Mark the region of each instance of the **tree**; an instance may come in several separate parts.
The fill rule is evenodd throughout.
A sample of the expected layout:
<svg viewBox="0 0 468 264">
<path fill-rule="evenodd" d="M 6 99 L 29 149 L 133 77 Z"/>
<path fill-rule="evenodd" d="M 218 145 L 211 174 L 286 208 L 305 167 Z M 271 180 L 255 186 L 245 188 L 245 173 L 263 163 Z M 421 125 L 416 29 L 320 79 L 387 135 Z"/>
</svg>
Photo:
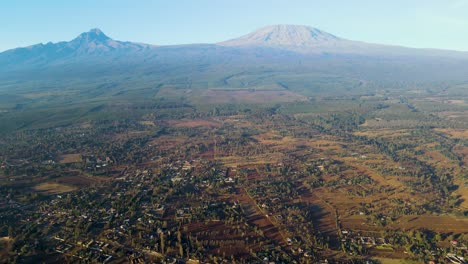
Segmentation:
<svg viewBox="0 0 468 264">
<path fill-rule="evenodd" d="M 8 229 L 8 235 L 11 239 L 12 238 L 16 235 L 14 235 L 14 230 L 12 226 L 9 226 Z"/>
</svg>

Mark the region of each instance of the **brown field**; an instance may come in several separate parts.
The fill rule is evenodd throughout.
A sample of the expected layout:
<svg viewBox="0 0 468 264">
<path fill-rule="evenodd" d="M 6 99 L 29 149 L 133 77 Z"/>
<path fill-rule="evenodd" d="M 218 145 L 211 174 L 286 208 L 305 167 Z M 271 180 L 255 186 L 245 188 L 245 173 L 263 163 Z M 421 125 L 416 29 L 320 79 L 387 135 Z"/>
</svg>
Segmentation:
<svg viewBox="0 0 468 264">
<path fill-rule="evenodd" d="M 395 179 L 392 177 L 384 177 L 379 174 L 379 173 L 364 165 L 360 164 L 354 160 L 348 158 L 342 160 L 346 162 L 351 166 L 354 167 L 354 171 L 355 171 L 359 174 L 367 175 L 368 176 L 381 185 L 388 185 L 397 188 L 404 188 L 403 183 Z"/>
<path fill-rule="evenodd" d="M 337 151 L 342 150 L 341 142 L 334 138 L 330 136 L 324 137 L 310 138 L 300 138 L 289 136 L 282 136 L 274 132 L 269 132 L 261 134 L 252 137 L 260 143 L 272 147 L 276 147 L 277 150 L 290 151 L 294 149 L 299 146 L 306 146 L 310 148 L 315 148 L 325 150 L 333 150 Z"/>
<path fill-rule="evenodd" d="M 468 129 L 448 129 L 436 128 L 435 131 L 443 133 L 451 137 L 456 138 L 464 139 L 468 139 Z"/>
<path fill-rule="evenodd" d="M 320 138 L 315 138 L 310 140 L 310 142 L 309 146 L 313 147 L 313 148 L 321 150 L 325 152 L 333 153 L 334 154 L 343 152 L 342 144 L 339 140 L 329 137 L 324 139 Z"/>
<path fill-rule="evenodd" d="M 289 137 L 284 137 L 281 136 L 273 132 L 269 132 L 261 134 L 252 137 L 261 143 L 261 144 L 270 145 L 278 145 L 284 143 L 290 143 L 293 138 Z M 287 138 L 288 138 L 290 139 L 288 140 Z"/>
<path fill-rule="evenodd" d="M 443 111 L 437 113 L 441 118 L 456 119 L 466 119 L 468 115 L 467 116 L 467 111 Z"/>
<path fill-rule="evenodd" d="M 181 127 L 189 128 L 200 127 L 220 127 L 222 124 L 220 122 L 211 120 L 201 119 L 182 119 L 180 120 L 170 120 L 166 122 L 170 125 L 168 126 Z"/>
<path fill-rule="evenodd" d="M 37 185 L 33 187 L 33 189 L 39 192 L 47 194 L 56 194 L 69 192 L 77 190 L 77 187 L 72 186 L 64 184 L 62 184 L 54 182 L 45 182 L 47 183 L 42 183 Z"/>
<path fill-rule="evenodd" d="M 448 100 L 444 102 L 447 102 L 445 103 L 452 104 L 463 104 L 466 102 L 463 100 Z"/>
<path fill-rule="evenodd" d="M 81 154 L 65 154 L 60 157 L 60 161 L 59 162 L 63 164 L 72 163 L 78 163 L 82 161 Z"/>
<path fill-rule="evenodd" d="M 91 185 L 110 180 L 110 178 L 99 176 L 91 176 L 93 177 L 82 175 L 67 175 L 69 176 L 65 176 L 58 178 L 56 178 L 55 181 L 60 184 L 70 185 L 79 187 L 83 186 L 87 186 Z"/>
<path fill-rule="evenodd" d="M 272 153 L 260 155 L 248 156 L 230 156 L 220 157 L 216 154 L 216 160 L 221 161 L 226 167 L 251 166 L 262 164 L 268 164 L 277 163 L 281 162 L 284 158 L 284 154 L 282 153 L 276 152 L 278 153 Z"/>
<path fill-rule="evenodd" d="M 458 185 L 458 188 L 454 193 L 460 196 L 459 201 L 461 201 L 459 208 L 463 210 L 468 210 L 468 189 L 466 185 L 467 181 L 463 179 L 459 178 L 455 178 L 454 181 L 455 184 Z"/>
<path fill-rule="evenodd" d="M 231 124 L 236 126 L 237 127 L 250 127 L 254 125 L 249 121 L 247 120 L 245 115 L 231 115 L 233 116 L 229 116 L 223 119 L 223 123 L 226 124 Z"/>
<path fill-rule="evenodd" d="M 454 147 L 454 152 L 462 156 L 465 163 L 468 163 L 468 147 L 462 145 L 458 145 Z"/>
<path fill-rule="evenodd" d="M 448 233 L 452 232 L 456 234 L 468 232 L 468 218 L 448 216 L 424 215 L 406 215 L 408 216 L 403 216 L 394 222 L 389 224 L 385 227 L 386 229 L 401 230 L 406 230 L 427 229 L 442 233 Z M 377 231 L 382 229 L 382 227 L 366 224 L 366 217 L 368 216 L 355 215 L 346 217 L 341 220 L 343 228 L 354 230 L 367 231 Z"/>
<path fill-rule="evenodd" d="M 227 90 L 209 89 L 202 94 L 196 101 L 200 103 L 259 103 L 282 102 L 294 102 L 305 101 L 308 99 L 301 95 L 285 90 L 247 90 L 243 89 L 235 90 Z"/>
<path fill-rule="evenodd" d="M 468 232 L 468 218 L 461 217 L 447 216 L 423 215 L 421 216 L 405 216 L 401 217 L 398 221 L 390 225 L 389 224 L 389 228 L 398 229 L 400 228 L 405 229 L 415 229 L 424 228 L 436 231 L 437 232 L 446 233 L 450 232 L 457 233 L 464 233 Z"/>
<path fill-rule="evenodd" d="M 465 102 L 465 100 L 459 99 L 450 99 L 438 97 L 424 97 L 426 98 L 418 99 L 415 101 L 427 102 L 431 102 L 447 104 L 464 104 Z"/>
<path fill-rule="evenodd" d="M 381 264 L 415 264 L 419 263 L 418 261 L 408 260 L 409 259 L 389 258 L 392 256 L 389 256 L 384 258 L 382 257 L 375 258 L 380 261 Z M 381 255 L 383 254 L 378 254 Z"/>
<path fill-rule="evenodd" d="M 91 176 L 81 175 L 74 171 L 72 171 L 68 175 L 57 178 L 55 178 L 53 182 L 45 182 L 35 185 L 33 189 L 39 192 L 46 194 L 55 194 L 69 192 L 74 191 L 78 189 L 83 187 L 95 185 L 112 179 L 110 177 L 96 176 Z"/>
<path fill-rule="evenodd" d="M 335 208 L 325 200 L 323 198 L 321 194 L 317 193 L 317 189 L 311 190 L 307 189 L 300 199 L 310 205 L 316 209 L 313 211 L 314 219 L 313 224 L 317 229 L 328 236 L 333 239 L 338 239 L 338 233 L 339 231 L 336 225 L 336 221 Z"/>
<path fill-rule="evenodd" d="M 283 247 L 286 246 L 286 237 L 281 230 L 276 222 L 271 219 L 271 217 L 267 216 L 260 208 L 256 203 L 254 199 L 249 196 L 245 189 L 239 189 L 239 194 L 233 197 L 235 199 L 239 202 L 247 216 L 248 221 L 257 226 L 264 232 L 265 236 L 276 242 Z"/>
<path fill-rule="evenodd" d="M 337 138 L 330 136 L 324 136 L 309 138 L 299 138 L 291 136 L 282 136 L 272 131 L 254 136 L 252 137 L 260 143 L 260 144 L 268 146 L 268 149 L 274 151 L 274 156 L 268 155 L 271 160 L 266 163 L 281 162 L 278 158 L 285 159 L 286 155 L 283 154 L 288 153 L 297 156 L 303 157 L 308 156 L 315 159 L 337 154 L 343 152 L 343 144 Z M 314 152 L 320 152 L 320 154 L 312 153 Z"/>
<path fill-rule="evenodd" d="M 261 245 L 257 244 L 252 240 L 248 241 L 245 240 L 245 236 L 257 236 L 257 234 L 250 232 L 244 234 L 234 232 L 236 229 L 235 224 L 234 226 L 224 223 L 224 221 L 208 221 L 204 222 L 191 223 L 184 225 L 182 229 L 191 234 L 196 234 L 199 241 L 200 240 L 215 240 L 226 241 L 229 243 L 216 249 L 216 251 L 226 255 L 233 255 L 237 257 L 245 256 L 249 256 L 248 248 L 261 248 Z M 269 217 L 262 210 L 243 188 L 238 188 L 235 194 L 225 197 L 232 201 L 238 201 L 242 209 L 245 213 L 247 222 L 253 226 L 255 226 L 261 230 L 265 236 L 279 244 L 280 246 L 285 247 L 286 245 L 285 236 L 277 223 Z"/>
<path fill-rule="evenodd" d="M 170 150 L 175 148 L 185 143 L 186 142 L 187 138 L 182 136 L 175 137 L 169 136 L 164 135 L 152 140 L 149 144 L 149 145 L 153 146 L 157 146 L 159 149 L 164 150 Z"/>
<path fill-rule="evenodd" d="M 375 137 L 392 138 L 398 137 L 405 136 L 410 134 L 408 130 L 400 129 L 402 130 L 390 129 L 381 129 L 377 130 L 364 130 L 355 132 L 352 134 L 359 136 Z M 360 126 L 366 126 L 369 125 L 365 123 Z"/>
<path fill-rule="evenodd" d="M 456 163 L 445 156 L 438 151 L 432 150 L 434 151 L 428 151 L 424 153 L 424 159 L 430 164 L 446 168 L 456 168 L 458 165 Z"/>
<path fill-rule="evenodd" d="M 366 222 L 366 220 L 367 216 L 356 215 L 352 215 L 352 216 L 345 217 L 341 217 L 341 220 L 342 228 L 345 229 L 356 231 L 373 231 L 377 232 L 378 231 L 382 228 L 375 225 L 371 225 Z"/>
</svg>

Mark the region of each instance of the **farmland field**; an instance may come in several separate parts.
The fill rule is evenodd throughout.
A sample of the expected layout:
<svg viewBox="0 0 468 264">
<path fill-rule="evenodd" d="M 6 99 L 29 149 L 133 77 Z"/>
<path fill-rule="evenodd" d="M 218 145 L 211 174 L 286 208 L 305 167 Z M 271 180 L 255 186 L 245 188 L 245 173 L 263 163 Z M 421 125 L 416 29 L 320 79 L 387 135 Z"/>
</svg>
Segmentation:
<svg viewBox="0 0 468 264">
<path fill-rule="evenodd" d="M 46 183 L 42 183 L 33 187 L 33 189 L 39 192 L 49 194 L 56 194 L 70 192 L 76 190 L 77 188 L 67 185 L 56 183 L 50 183 L 44 182 Z"/>
</svg>

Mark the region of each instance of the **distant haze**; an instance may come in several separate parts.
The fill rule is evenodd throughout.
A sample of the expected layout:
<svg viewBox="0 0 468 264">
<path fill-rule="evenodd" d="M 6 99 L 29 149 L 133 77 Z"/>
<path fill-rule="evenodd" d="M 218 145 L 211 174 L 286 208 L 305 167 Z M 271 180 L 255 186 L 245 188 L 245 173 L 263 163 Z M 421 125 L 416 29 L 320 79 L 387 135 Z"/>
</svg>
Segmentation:
<svg viewBox="0 0 468 264">
<path fill-rule="evenodd" d="M 2 35 L 0 43 L 0 51 L 47 41 L 55 42 L 71 39 L 86 29 L 98 27 L 114 38 L 158 45 L 197 43 L 214 43 L 234 38 L 254 29 L 276 24 L 294 24 L 309 25 L 334 34 L 343 38 L 368 42 L 412 47 L 460 50 L 468 50 L 468 1 L 462 0 L 366 1 L 314 0 L 277 1 L 263 0 L 249 1 L 245 0 L 229 1 L 201 0 L 195 3 L 185 0 L 163 1 L 144 1 L 114 0 L 90 1 L 63 1 L 46 0 L 42 1 L 3 1 L 0 6 L 1 14 Z"/>
</svg>

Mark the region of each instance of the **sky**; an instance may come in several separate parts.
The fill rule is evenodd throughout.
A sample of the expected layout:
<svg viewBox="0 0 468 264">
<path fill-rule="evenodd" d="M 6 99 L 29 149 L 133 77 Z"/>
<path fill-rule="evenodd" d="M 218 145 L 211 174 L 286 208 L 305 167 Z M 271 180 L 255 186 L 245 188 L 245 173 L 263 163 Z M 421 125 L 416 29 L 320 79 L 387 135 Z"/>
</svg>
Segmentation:
<svg viewBox="0 0 468 264">
<path fill-rule="evenodd" d="M 198 43 L 213 43 L 241 36 L 264 26 L 276 24 L 295 24 L 315 27 L 343 38 L 374 43 L 398 45 L 411 47 L 448 49 L 468 51 L 468 0 L 293 0 L 120 0 L 1 0 L 0 5 L 0 51 L 39 43 L 67 41 L 92 28 L 99 28 L 111 38 L 158 45 Z"/>
</svg>

